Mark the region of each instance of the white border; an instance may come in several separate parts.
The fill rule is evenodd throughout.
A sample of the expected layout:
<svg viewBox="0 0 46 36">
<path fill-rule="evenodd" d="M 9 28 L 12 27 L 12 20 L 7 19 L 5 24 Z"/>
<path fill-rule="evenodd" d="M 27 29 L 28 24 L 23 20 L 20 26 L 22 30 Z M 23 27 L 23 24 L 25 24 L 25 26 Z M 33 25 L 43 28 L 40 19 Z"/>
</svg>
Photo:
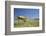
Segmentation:
<svg viewBox="0 0 46 36">
<path fill-rule="evenodd" d="M 11 5 L 11 32 L 14 31 L 30 31 L 28 30 L 32 31 L 37 30 L 42 30 L 42 7 L 40 6 L 29 6 L 17 5 Z M 13 26 L 14 22 L 14 8 L 21 8 L 32 9 L 30 8 L 35 9 L 40 9 L 39 12 L 39 19 L 40 17 L 39 23 L 39 27 L 27 27 L 21 28 L 23 27 L 19 28 L 14 28 L 14 24 Z"/>
</svg>

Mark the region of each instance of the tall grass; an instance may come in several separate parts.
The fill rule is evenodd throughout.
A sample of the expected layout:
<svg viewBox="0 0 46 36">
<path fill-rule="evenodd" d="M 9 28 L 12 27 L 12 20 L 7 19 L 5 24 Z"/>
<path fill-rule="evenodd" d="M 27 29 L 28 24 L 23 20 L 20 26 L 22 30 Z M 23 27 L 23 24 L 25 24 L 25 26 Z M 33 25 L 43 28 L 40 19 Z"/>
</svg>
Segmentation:
<svg viewBox="0 0 46 36">
<path fill-rule="evenodd" d="M 14 27 L 38 27 L 39 25 L 39 20 L 27 20 L 27 21 L 23 23 L 24 22 L 20 21 L 18 23 L 17 19 L 14 23 Z"/>
</svg>

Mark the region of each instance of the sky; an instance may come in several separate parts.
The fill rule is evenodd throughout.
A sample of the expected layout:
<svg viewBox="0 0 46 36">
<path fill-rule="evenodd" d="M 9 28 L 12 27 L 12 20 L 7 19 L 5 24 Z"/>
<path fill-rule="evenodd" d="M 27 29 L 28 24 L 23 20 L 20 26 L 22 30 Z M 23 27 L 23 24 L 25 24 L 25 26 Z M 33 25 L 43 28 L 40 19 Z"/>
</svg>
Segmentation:
<svg viewBox="0 0 46 36">
<path fill-rule="evenodd" d="M 39 9 L 32 9 L 20 8 L 14 8 L 14 17 L 19 16 L 25 16 L 29 18 L 30 19 L 34 18 L 38 18 L 39 16 Z"/>
</svg>

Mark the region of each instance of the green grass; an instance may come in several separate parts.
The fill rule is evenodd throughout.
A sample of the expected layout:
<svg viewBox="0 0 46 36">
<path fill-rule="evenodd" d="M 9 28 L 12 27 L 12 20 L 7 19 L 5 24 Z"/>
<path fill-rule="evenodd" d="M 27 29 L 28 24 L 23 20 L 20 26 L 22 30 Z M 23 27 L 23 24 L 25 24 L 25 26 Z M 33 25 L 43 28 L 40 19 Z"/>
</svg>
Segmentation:
<svg viewBox="0 0 46 36">
<path fill-rule="evenodd" d="M 14 27 L 38 27 L 39 25 L 39 20 L 27 20 L 25 23 L 21 22 L 17 23 L 19 22 L 17 21 L 14 22 Z"/>
</svg>

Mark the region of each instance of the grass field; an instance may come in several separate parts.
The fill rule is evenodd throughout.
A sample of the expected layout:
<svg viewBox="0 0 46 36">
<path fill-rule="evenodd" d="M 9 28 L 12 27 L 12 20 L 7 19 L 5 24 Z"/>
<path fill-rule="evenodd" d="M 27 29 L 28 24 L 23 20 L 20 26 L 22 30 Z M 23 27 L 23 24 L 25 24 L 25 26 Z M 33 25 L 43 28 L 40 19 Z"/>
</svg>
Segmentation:
<svg viewBox="0 0 46 36">
<path fill-rule="evenodd" d="M 39 25 L 39 20 L 27 20 L 26 22 L 20 21 L 18 23 L 17 19 L 14 23 L 14 27 L 38 27 Z"/>
<path fill-rule="evenodd" d="M 22 8 L 14 8 L 14 25 L 15 29 L 17 27 L 38 27 L 39 25 L 39 9 L 35 9 L 31 8 L 32 9 L 28 8 L 24 8 L 26 7 Z"/>
</svg>

